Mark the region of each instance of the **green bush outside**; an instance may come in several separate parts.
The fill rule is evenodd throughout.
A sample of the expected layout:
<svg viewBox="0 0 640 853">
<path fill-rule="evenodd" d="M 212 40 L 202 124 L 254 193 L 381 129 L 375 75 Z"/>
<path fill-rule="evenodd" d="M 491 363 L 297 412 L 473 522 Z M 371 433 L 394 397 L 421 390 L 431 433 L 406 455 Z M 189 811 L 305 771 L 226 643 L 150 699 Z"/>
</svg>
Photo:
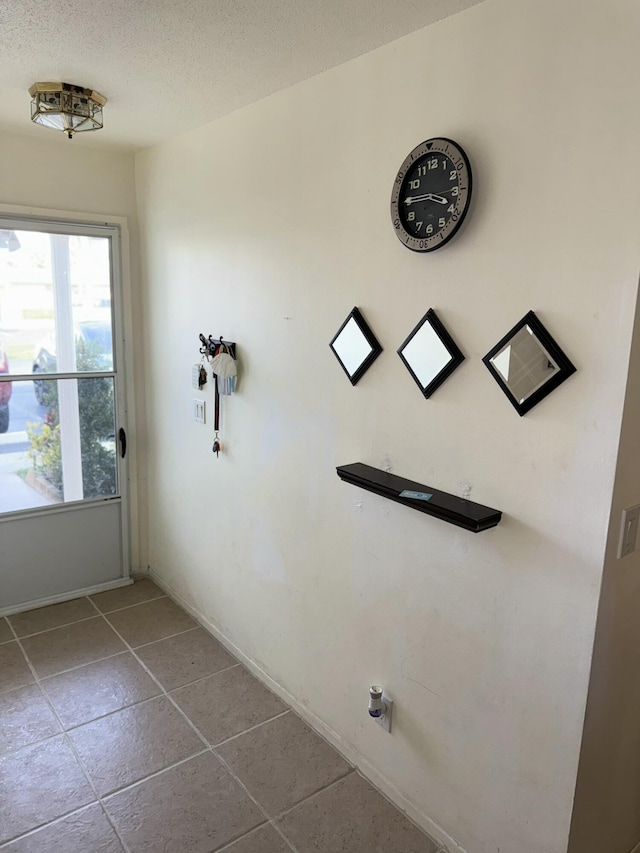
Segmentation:
<svg viewBox="0 0 640 853">
<path fill-rule="evenodd" d="M 83 490 L 85 499 L 111 496 L 116 493 L 116 467 L 114 407 L 114 383 L 110 377 L 78 379 L 78 393 Z M 36 472 L 46 480 L 63 497 L 62 459 L 57 382 L 43 380 L 44 384 L 43 403 L 48 408 L 43 424 L 29 424 L 27 430 L 30 447 L 28 452 Z M 94 344 L 81 340 L 77 344 L 76 358 L 78 372 L 103 370 L 99 351 Z"/>
</svg>

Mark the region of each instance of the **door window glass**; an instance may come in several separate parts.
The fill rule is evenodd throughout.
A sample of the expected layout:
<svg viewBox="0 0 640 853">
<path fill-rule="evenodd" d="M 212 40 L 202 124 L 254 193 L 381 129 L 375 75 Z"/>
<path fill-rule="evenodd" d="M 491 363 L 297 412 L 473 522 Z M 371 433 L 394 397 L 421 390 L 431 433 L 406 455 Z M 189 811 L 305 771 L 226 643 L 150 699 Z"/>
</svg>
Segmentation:
<svg viewBox="0 0 640 853">
<path fill-rule="evenodd" d="M 0 223 L 0 513 L 16 511 L 65 502 L 110 498 L 118 495 L 116 437 L 115 365 L 113 352 L 110 238 L 76 233 L 63 234 L 24 230 L 3 230 Z M 89 372 L 108 375 L 82 377 Z M 64 374 L 67 378 L 50 378 L 52 374 Z"/>
<path fill-rule="evenodd" d="M 9 353 L 8 371 L 13 374 L 35 373 L 112 371 L 114 366 L 112 332 L 110 238 L 75 234 L 57 234 L 38 231 L 0 231 L 0 235 L 10 233 L 12 237 L 6 240 L 8 251 L 0 251 L 0 342 Z"/>
</svg>

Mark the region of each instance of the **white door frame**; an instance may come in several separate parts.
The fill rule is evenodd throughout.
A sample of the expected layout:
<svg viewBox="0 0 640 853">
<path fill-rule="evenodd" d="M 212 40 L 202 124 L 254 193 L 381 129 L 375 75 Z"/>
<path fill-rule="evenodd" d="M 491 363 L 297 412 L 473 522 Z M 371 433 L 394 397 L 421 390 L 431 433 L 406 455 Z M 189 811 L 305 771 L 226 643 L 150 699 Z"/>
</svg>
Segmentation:
<svg viewBox="0 0 640 853">
<path fill-rule="evenodd" d="M 140 540 L 138 518 L 138 501 L 137 478 L 132 475 L 136 466 L 134 368 L 131 345 L 127 349 L 127 359 L 124 358 L 125 340 L 133 342 L 131 263 L 128 223 L 125 217 L 98 215 L 12 205 L 0 204 L 0 216 L 4 227 L 20 230 L 46 230 L 52 233 L 91 233 L 111 237 L 111 255 L 112 275 L 119 275 L 120 286 L 112 288 L 112 313 L 114 321 L 114 366 L 120 377 L 117 385 L 116 416 L 118 427 L 126 423 L 127 435 L 127 459 L 122 461 L 118 453 L 119 492 L 122 500 L 123 578 L 114 581 L 32 601 L 19 607 L 0 607 L 0 615 L 71 598 L 101 589 L 113 588 L 131 583 L 131 567 L 140 567 Z M 69 511 L 80 506 L 91 506 L 92 500 L 76 503 L 66 503 L 55 507 L 10 513 L 4 518 L 12 520 Z"/>
</svg>

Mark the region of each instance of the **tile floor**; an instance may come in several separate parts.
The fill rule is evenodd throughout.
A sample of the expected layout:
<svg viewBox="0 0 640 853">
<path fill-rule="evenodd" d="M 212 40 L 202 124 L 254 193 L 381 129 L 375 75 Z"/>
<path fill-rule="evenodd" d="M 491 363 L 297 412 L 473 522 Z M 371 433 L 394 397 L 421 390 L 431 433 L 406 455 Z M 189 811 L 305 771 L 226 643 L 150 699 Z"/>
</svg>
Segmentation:
<svg viewBox="0 0 640 853">
<path fill-rule="evenodd" d="M 439 848 L 352 769 L 349 764 L 258 681 L 149 579 L 130 586 L 0 619 L 0 852 L 8 853 L 266 853 L 436 853 Z"/>
</svg>

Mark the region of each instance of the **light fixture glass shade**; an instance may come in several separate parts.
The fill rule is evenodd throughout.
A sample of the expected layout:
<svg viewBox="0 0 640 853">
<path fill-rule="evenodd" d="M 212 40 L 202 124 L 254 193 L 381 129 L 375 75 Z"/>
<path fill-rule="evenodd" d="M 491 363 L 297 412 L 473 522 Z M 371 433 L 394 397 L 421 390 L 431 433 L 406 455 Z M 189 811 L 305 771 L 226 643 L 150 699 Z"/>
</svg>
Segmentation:
<svg viewBox="0 0 640 853">
<path fill-rule="evenodd" d="M 71 84 L 46 82 L 36 83 L 28 90 L 31 96 L 31 118 L 33 122 L 66 133 L 70 139 L 74 133 L 101 129 L 103 125 L 103 107 L 107 99 L 93 90 Z"/>
</svg>

